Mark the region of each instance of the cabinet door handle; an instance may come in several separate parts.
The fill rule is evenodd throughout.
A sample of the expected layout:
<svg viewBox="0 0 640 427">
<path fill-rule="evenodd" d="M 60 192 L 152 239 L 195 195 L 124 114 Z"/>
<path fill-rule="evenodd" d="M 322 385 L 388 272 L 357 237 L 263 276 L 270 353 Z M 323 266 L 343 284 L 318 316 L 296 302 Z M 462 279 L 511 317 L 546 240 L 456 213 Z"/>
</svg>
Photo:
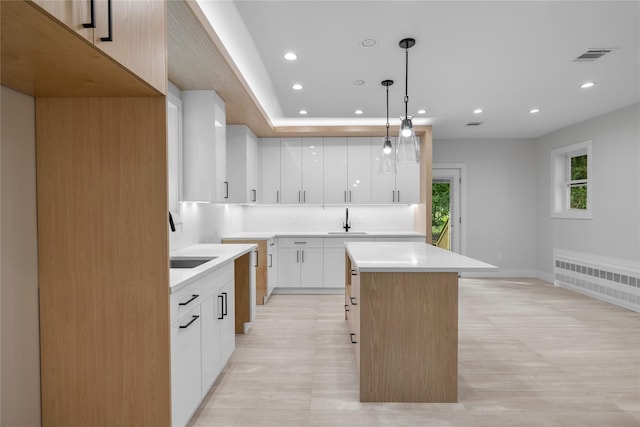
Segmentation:
<svg viewBox="0 0 640 427">
<path fill-rule="evenodd" d="M 350 339 L 352 344 L 356 344 L 357 342 L 358 341 L 354 341 L 354 336 L 357 334 L 353 333 L 350 333 Z"/>
<path fill-rule="evenodd" d="M 227 292 L 222 292 L 224 303 L 223 317 L 228 315 L 228 297 Z"/>
<path fill-rule="evenodd" d="M 221 313 L 218 319 L 223 319 L 224 317 L 224 296 L 222 295 L 218 295 L 217 297 L 222 300 L 220 306 L 220 313 Z"/>
<path fill-rule="evenodd" d="M 269 258 L 269 263 L 268 267 L 272 267 L 273 266 L 272 263 L 272 254 L 268 254 Z"/>
<path fill-rule="evenodd" d="M 345 189 L 344 194 L 344 201 L 346 204 L 347 200 L 347 192 Z"/>
<path fill-rule="evenodd" d="M 90 19 L 91 17 L 90 23 L 84 23 L 82 24 L 84 28 L 94 28 L 96 27 L 95 20 L 95 14 L 94 1 L 96 0 L 90 0 Z"/>
<path fill-rule="evenodd" d="M 188 300 L 184 302 L 180 302 L 179 305 L 180 306 L 185 306 L 192 302 L 193 301 L 200 296 L 197 294 L 193 294 L 191 298 Z"/>
<path fill-rule="evenodd" d="M 352 269 L 351 271 L 351 275 L 354 276 L 358 275 L 357 274 L 357 271 Z"/>
<path fill-rule="evenodd" d="M 392 202 L 395 203 L 395 190 L 393 190 L 392 193 Z"/>
<path fill-rule="evenodd" d="M 184 325 L 180 325 L 179 328 L 184 329 L 188 328 L 191 324 L 195 322 L 200 316 L 198 315 L 193 315 L 191 320 L 186 324 Z"/>
<path fill-rule="evenodd" d="M 345 304 L 344 307 L 345 307 L 345 311 L 348 312 L 350 311 L 349 306 Z"/>
<path fill-rule="evenodd" d="M 302 254 L 301 257 L 303 264 L 304 262 L 304 250 L 301 250 Z"/>
<path fill-rule="evenodd" d="M 254 189 L 250 191 L 252 191 L 252 200 L 250 201 L 255 202 L 257 201 L 257 190 Z"/>
<path fill-rule="evenodd" d="M 352 201 L 352 192 L 353 191 L 349 190 L 349 203 L 353 202 Z"/>
<path fill-rule="evenodd" d="M 400 190 L 397 190 L 397 200 L 399 204 L 400 202 Z"/>
<path fill-rule="evenodd" d="M 300 250 L 297 250 L 296 252 L 297 256 L 297 261 L 295 262 L 299 263 L 300 262 L 299 258 L 300 254 Z"/>
<path fill-rule="evenodd" d="M 354 301 L 355 297 L 352 297 L 351 295 L 350 300 L 352 305 L 359 305 L 355 302 Z"/>
<path fill-rule="evenodd" d="M 112 0 L 108 0 L 107 4 L 108 12 L 108 37 L 101 37 L 101 41 L 105 42 L 109 41 L 109 42 L 113 41 L 112 36 L 113 36 L 112 29 Z"/>
<path fill-rule="evenodd" d="M 276 203 L 280 203 L 280 192 L 278 189 L 277 192 Z"/>
<path fill-rule="evenodd" d="M 300 204 L 301 201 L 301 191 L 298 191 L 298 200 Z"/>
<path fill-rule="evenodd" d="M 306 191 L 303 191 L 303 202 L 306 203 Z"/>
<path fill-rule="evenodd" d="M 259 265 L 259 254 L 257 250 L 255 252 L 254 250 L 256 261 L 255 266 L 253 266 L 257 268 Z"/>
<path fill-rule="evenodd" d="M 223 183 L 225 186 L 225 196 L 223 196 L 224 199 L 228 199 L 229 197 L 229 183 L 228 181 L 224 181 Z"/>
</svg>

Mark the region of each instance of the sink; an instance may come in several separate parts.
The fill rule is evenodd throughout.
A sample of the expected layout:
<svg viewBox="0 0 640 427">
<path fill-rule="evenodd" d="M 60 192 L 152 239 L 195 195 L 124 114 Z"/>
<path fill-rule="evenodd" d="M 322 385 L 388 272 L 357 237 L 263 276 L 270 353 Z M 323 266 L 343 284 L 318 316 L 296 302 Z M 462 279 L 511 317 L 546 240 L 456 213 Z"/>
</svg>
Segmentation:
<svg viewBox="0 0 640 427">
<path fill-rule="evenodd" d="M 360 234 L 360 235 L 364 234 L 368 234 L 367 232 L 359 231 L 352 231 L 348 232 L 344 231 L 331 231 L 327 233 L 330 234 L 334 234 L 347 235 Z"/>
<path fill-rule="evenodd" d="M 170 259 L 170 268 L 194 268 L 207 262 L 215 259 L 218 257 L 175 257 Z"/>
</svg>

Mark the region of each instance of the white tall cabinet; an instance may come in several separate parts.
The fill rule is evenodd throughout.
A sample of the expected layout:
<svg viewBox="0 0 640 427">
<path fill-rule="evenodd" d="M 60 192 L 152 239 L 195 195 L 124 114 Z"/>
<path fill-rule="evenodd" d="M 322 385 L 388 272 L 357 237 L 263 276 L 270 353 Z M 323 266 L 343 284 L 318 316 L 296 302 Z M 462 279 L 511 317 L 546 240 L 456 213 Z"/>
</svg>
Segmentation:
<svg viewBox="0 0 640 427">
<path fill-rule="evenodd" d="M 324 139 L 324 204 L 343 204 L 347 202 L 348 162 L 347 137 L 328 137 Z"/>
<path fill-rule="evenodd" d="M 288 204 L 323 204 L 323 143 L 322 138 L 282 138 L 281 143 L 281 168 L 280 177 L 281 203 Z"/>
<path fill-rule="evenodd" d="M 227 134 L 227 147 L 226 151 L 227 157 L 228 197 L 228 202 L 233 203 L 256 203 L 258 199 L 257 177 L 258 169 L 258 139 L 248 127 L 244 125 L 229 125 L 226 130 Z"/>
<path fill-rule="evenodd" d="M 372 192 L 371 179 L 372 175 L 371 160 L 372 156 L 371 137 L 349 137 L 347 143 L 348 165 L 348 186 L 347 191 L 348 203 L 359 204 L 370 204 Z"/>
<path fill-rule="evenodd" d="M 372 164 L 371 162 L 373 191 L 372 192 L 372 203 L 377 204 L 416 204 L 420 202 L 420 165 L 416 163 L 408 164 L 397 164 L 397 174 L 378 174 L 380 158 L 381 159 L 382 141 L 377 138 L 373 138 L 372 145 Z M 392 143 L 395 148 L 396 138 L 392 138 Z"/>
<path fill-rule="evenodd" d="M 262 138 L 260 141 L 259 153 L 260 151 L 260 172 L 259 170 L 261 191 L 259 191 L 259 199 L 262 204 L 272 204 L 281 203 L 280 190 L 281 157 L 280 148 L 280 138 Z"/>
<path fill-rule="evenodd" d="M 228 197 L 228 183 L 226 177 L 226 118 L 224 101 L 212 90 L 186 90 L 181 92 L 183 115 L 183 151 L 185 166 L 183 173 L 184 185 L 184 201 L 225 202 Z"/>
</svg>

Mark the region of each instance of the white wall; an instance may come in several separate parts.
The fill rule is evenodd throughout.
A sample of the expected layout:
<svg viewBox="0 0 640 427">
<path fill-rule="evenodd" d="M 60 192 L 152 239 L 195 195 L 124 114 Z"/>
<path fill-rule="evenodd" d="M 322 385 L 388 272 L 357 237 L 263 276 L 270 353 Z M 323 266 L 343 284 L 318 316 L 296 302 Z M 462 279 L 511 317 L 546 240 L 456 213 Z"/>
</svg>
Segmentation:
<svg viewBox="0 0 640 427">
<path fill-rule="evenodd" d="M 633 262 L 640 264 L 640 103 L 557 131 L 539 138 L 536 142 L 537 176 L 538 183 L 537 194 L 537 269 L 544 276 L 551 276 L 553 269 L 553 248 Z M 593 196 L 593 219 L 587 220 L 550 218 L 551 191 L 550 176 L 550 150 L 588 140 L 592 140 Z"/>
<path fill-rule="evenodd" d="M 0 183 L 1 187 L 0 239 L 1 243 L 0 256 L 0 316 L 1 334 L 0 354 L 1 388 L 0 425 L 25 427 L 40 426 L 40 377 L 37 254 L 36 167 L 35 144 L 35 122 L 34 99 L 5 87 L 1 87 Z"/>
<path fill-rule="evenodd" d="M 176 224 L 176 232 L 170 232 L 170 250 L 175 250 L 200 243 L 220 243 L 223 235 L 234 234 L 243 231 L 243 220 L 244 214 L 243 207 L 239 205 L 232 205 L 212 203 L 199 203 L 183 202 L 181 205 L 181 210 L 182 224 Z"/>
<path fill-rule="evenodd" d="M 246 231 L 340 231 L 346 214 L 345 206 L 268 206 L 250 205 L 244 207 L 244 226 Z M 351 231 L 414 231 L 414 206 L 366 206 L 350 205 L 349 210 L 349 216 L 352 227 Z"/>
<path fill-rule="evenodd" d="M 466 255 L 498 266 L 501 270 L 497 275 L 506 276 L 535 276 L 536 210 L 536 176 L 535 145 L 533 140 L 433 140 L 433 163 L 466 163 Z"/>
</svg>

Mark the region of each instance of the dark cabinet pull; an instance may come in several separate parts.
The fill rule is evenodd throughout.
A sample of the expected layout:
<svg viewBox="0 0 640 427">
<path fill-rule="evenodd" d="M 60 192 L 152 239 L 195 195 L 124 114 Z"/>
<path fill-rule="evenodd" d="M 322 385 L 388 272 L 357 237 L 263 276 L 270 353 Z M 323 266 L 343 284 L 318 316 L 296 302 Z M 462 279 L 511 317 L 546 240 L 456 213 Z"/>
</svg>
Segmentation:
<svg viewBox="0 0 640 427">
<path fill-rule="evenodd" d="M 398 190 L 397 193 L 398 194 L 397 199 L 398 203 L 400 203 L 400 190 Z"/>
<path fill-rule="evenodd" d="M 280 203 L 280 192 L 278 189 L 276 196 L 277 196 L 276 199 L 276 203 Z"/>
<path fill-rule="evenodd" d="M 347 192 L 345 189 L 344 194 L 344 201 L 346 204 L 347 200 Z"/>
<path fill-rule="evenodd" d="M 306 203 L 306 191 L 303 191 L 303 202 Z"/>
<path fill-rule="evenodd" d="M 185 306 L 192 302 L 193 301 L 200 296 L 197 294 L 193 294 L 191 298 L 188 300 L 184 302 L 180 302 L 179 305 L 181 306 Z"/>
<path fill-rule="evenodd" d="M 393 190 L 392 193 L 393 200 L 392 200 L 394 204 L 395 202 L 395 190 Z"/>
<path fill-rule="evenodd" d="M 198 315 L 193 315 L 191 320 L 186 324 L 184 325 L 180 325 L 179 328 L 184 329 L 188 328 L 191 324 L 195 322 L 200 316 Z"/>
<path fill-rule="evenodd" d="M 297 249 L 296 254 L 297 255 L 296 258 L 297 258 L 296 261 L 298 264 L 300 261 L 299 257 L 300 255 L 300 251 L 298 250 Z"/>
<path fill-rule="evenodd" d="M 352 344 L 356 344 L 357 342 L 358 341 L 354 341 L 354 336 L 357 334 L 353 333 L 350 333 L 350 339 Z"/>
<path fill-rule="evenodd" d="M 252 195 L 252 200 L 250 201 L 255 202 L 257 201 L 257 190 L 253 189 L 252 191 L 251 189 Z"/>
<path fill-rule="evenodd" d="M 224 181 L 223 184 L 225 184 L 225 196 L 223 196 L 224 199 L 228 199 L 229 197 L 229 183 L 228 181 Z"/>
<path fill-rule="evenodd" d="M 357 305 L 356 301 L 355 303 L 354 300 L 355 298 L 354 297 L 350 297 L 351 304 L 353 305 Z"/>
<path fill-rule="evenodd" d="M 345 304 L 344 307 L 345 307 L 345 311 L 348 312 L 350 311 L 349 306 Z"/>
<path fill-rule="evenodd" d="M 301 259 L 304 264 L 304 250 L 301 250 L 302 254 L 301 255 Z"/>
<path fill-rule="evenodd" d="M 222 295 L 224 296 L 223 301 L 224 299 L 224 304 L 223 317 L 228 315 L 228 311 L 227 313 L 228 307 L 228 297 L 227 292 L 223 292 Z"/>
<path fill-rule="evenodd" d="M 105 42 L 110 41 L 108 42 L 113 41 L 112 36 L 113 36 L 112 29 L 112 0 L 108 0 L 107 6 L 108 8 L 108 37 L 101 37 L 101 41 Z"/>
<path fill-rule="evenodd" d="M 300 204 L 301 201 L 301 191 L 299 191 L 298 194 L 298 200 Z"/>
<path fill-rule="evenodd" d="M 268 254 L 269 258 L 269 263 L 268 267 L 272 267 L 273 266 L 272 261 L 272 254 Z"/>
<path fill-rule="evenodd" d="M 82 24 L 84 28 L 94 28 L 96 27 L 95 20 L 95 14 L 94 1 L 96 0 L 90 0 L 90 11 L 91 19 L 90 23 L 84 23 Z"/>
<path fill-rule="evenodd" d="M 352 276 L 356 276 L 357 275 L 357 271 L 355 270 L 351 270 L 351 274 Z"/>
<path fill-rule="evenodd" d="M 259 265 L 259 253 L 257 250 L 255 251 L 254 252 L 256 256 L 255 255 L 256 262 L 254 267 L 256 267 L 256 269 Z"/>
<path fill-rule="evenodd" d="M 220 299 L 222 299 L 222 302 L 220 306 L 221 315 L 217 318 L 219 319 L 223 319 L 224 317 L 224 297 L 225 296 L 221 295 L 216 296 Z"/>
</svg>

